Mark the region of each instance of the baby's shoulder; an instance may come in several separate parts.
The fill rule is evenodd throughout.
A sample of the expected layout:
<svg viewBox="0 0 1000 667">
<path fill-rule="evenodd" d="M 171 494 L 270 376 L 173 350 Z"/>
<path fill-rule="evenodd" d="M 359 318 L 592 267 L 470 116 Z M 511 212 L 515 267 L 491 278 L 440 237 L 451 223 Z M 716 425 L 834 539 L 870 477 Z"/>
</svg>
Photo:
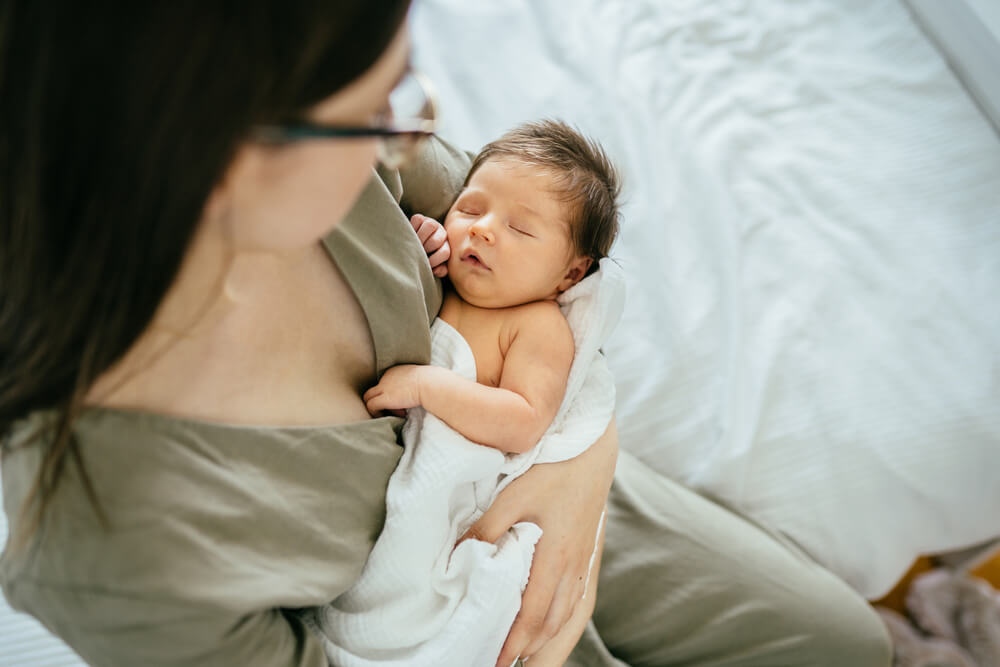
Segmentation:
<svg viewBox="0 0 1000 667">
<path fill-rule="evenodd" d="M 516 306 L 507 309 L 513 318 L 542 321 L 555 321 L 560 320 L 565 322 L 565 318 L 557 302 L 552 300 L 541 300 L 527 303 Z"/>
<path fill-rule="evenodd" d="M 572 341 L 572 333 L 568 323 L 558 305 L 555 301 L 546 300 L 533 302 L 510 308 L 507 319 L 513 334 L 537 337 L 550 337 L 557 340 L 567 340 Z"/>
</svg>

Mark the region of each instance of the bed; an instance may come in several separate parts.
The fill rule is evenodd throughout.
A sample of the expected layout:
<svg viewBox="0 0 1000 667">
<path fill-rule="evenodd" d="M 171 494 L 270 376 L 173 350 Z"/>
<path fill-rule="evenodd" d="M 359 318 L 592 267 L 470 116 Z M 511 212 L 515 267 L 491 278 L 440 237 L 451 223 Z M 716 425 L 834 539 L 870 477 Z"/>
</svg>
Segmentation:
<svg viewBox="0 0 1000 667">
<path fill-rule="evenodd" d="M 899 0 L 734 0 L 708 3 L 685 0 L 613 0 L 480 2 L 420 0 L 413 13 L 415 63 L 437 83 L 442 101 L 443 135 L 473 150 L 519 121 L 546 116 L 563 118 L 602 141 L 623 172 L 626 187 L 622 235 L 613 253 L 630 279 L 625 314 L 606 351 L 619 386 L 618 421 L 622 445 L 661 471 L 778 528 L 869 598 L 887 592 L 917 554 L 961 548 L 1000 535 L 1000 230 L 1000 139 Z"/>
<path fill-rule="evenodd" d="M 618 381 L 618 423 L 622 445 L 657 469 L 779 529 L 870 599 L 888 591 L 918 553 L 953 551 L 1000 535 L 1000 145 L 997 135 L 900 0 L 576 0 L 417 0 L 411 15 L 414 63 L 434 80 L 441 99 L 443 137 L 473 150 L 519 121 L 544 117 L 560 117 L 600 140 L 619 165 L 626 183 L 622 235 L 612 254 L 629 276 L 625 314 L 605 352 Z M 33 622 L 4 608 L 0 610 L 0 665 L 75 665 L 71 654 Z"/>
</svg>

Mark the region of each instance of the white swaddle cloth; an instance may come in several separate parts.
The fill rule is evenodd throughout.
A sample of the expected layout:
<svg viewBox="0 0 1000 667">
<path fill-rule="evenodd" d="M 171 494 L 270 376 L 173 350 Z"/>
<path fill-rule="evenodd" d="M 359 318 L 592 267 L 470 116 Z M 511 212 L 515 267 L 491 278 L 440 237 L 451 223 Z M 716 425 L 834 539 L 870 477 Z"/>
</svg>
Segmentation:
<svg viewBox="0 0 1000 667">
<path fill-rule="evenodd" d="M 411 409 L 402 433 L 405 450 L 386 490 L 386 522 L 357 583 L 329 605 L 308 611 L 303 618 L 322 638 L 330 664 L 340 666 L 400 665 L 457 666 L 493 665 L 518 611 L 541 529 L 533 523 L 518 523 L 494 544 L 468 539 L 455 548 L 456 541 L 480 517 L 500 491 L 535 463 L 562 461 L 577 456 L 603 434 L 614 412 L 614 381 L 599 350 L 622 314 L 625 286 L 620 267 L 603 258 L 600 269 L 560 295 L 558 302 L 573 332 L 575 352 L 563 400 L 553 422 L 533 449 L 513 456 L 470 441 L 422 408 Z M 440 318 L 433 323 L 431 364 L 450 368 L 473 381 L 477 378 L 473 352 L 459 333 Z"/>
</svg>

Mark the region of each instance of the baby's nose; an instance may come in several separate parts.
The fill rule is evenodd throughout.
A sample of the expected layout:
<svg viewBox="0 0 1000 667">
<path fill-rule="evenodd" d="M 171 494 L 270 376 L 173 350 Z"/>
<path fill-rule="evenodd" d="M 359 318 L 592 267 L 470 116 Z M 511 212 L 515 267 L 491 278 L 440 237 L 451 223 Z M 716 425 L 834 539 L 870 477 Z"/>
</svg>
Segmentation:
<svg viewBox="0 0 1000 667">
<path fill-rule="evenodd" d="M 494 235 L 487 225 L 479 222 L 470 227 L 470 236 L 476 237 L 476 236 L 480 237 L 483 241 L 489 244 L 493 244 L 495 239 Z"/>
</svg>

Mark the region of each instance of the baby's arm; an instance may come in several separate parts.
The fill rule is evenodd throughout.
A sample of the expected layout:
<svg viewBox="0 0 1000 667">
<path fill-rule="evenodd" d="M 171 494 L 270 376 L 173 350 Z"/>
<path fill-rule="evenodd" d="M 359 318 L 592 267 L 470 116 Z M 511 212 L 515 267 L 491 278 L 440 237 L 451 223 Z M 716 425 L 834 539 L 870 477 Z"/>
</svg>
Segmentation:
<svg viewBox="0 0 1000 667">
<path fill-rule="evenodd" d="M 514 320 L 503 332 L 504 361 L 499 387 L 491 387 L 466 379 L 447 369 L 430 366 L 398 366 L 388 370 L 377 385 L 363 396 L 369 411 L 396 410 L 421 405 L 470 440 L 506 452 L 524 452 L 534 446 L 548 427 L 561 404 L 574 354 L 574 343 L 569 326 L 554 301 L 523 305 Z"/>
</svg>

